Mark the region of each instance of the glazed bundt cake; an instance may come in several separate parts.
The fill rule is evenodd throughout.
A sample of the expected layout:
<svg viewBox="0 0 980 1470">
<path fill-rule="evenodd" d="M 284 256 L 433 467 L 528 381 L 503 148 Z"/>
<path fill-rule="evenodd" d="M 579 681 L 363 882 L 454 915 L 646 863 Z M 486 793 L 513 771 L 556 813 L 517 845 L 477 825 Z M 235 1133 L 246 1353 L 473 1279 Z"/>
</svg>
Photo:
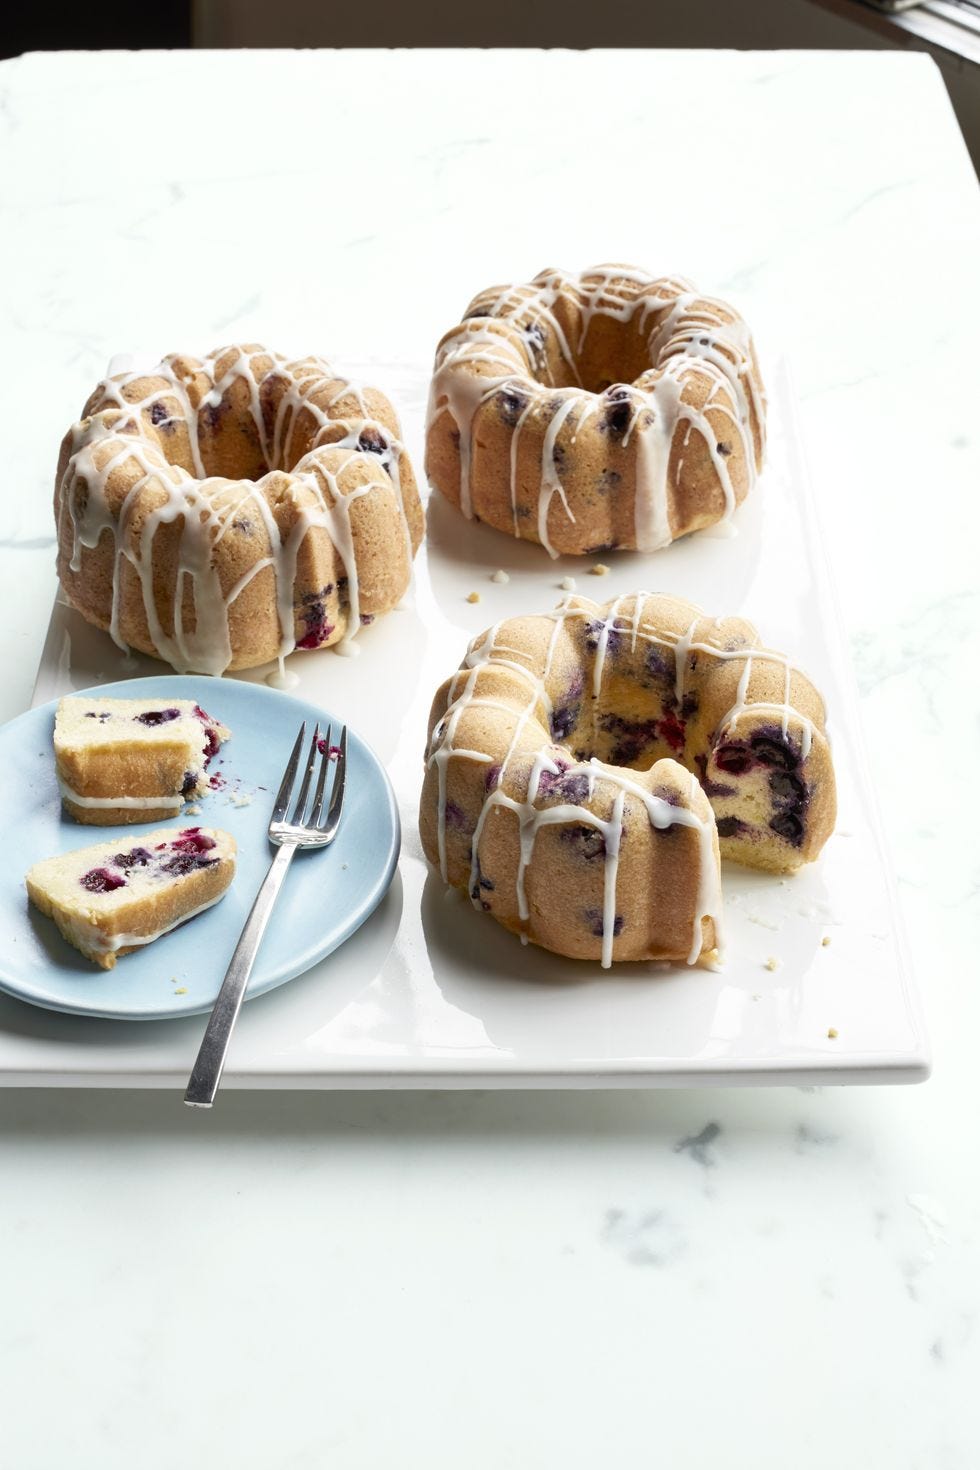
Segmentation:
<svg viewBox="0 0 980 1470">
<path fill-rule="evenodd" d="M 449 883 L 468 892 L 474 903 L 514 932 L 561 954 L 589 959 L 697 959 L 716 948 L 720 937 L 719 854 L 754 867 L 785 873 L 816 857 L 833 827 L 837 799 L 821 697 L 783 655 L 760 646 L 754 627 L 739 619 L 712 620 L 679 598 L 635 594 L 601 606 L 573 595 L 551 614 L 510 619 L 473 641 L 461 668 L 437 691 L 431 713 L 419 826 L 425 852 Z"/>
<path fill-rule="evenodd" d="M 653 552 L 688 532 L 728 519 L 747 494 L 762 466 L 765 430 L 765 396 L 748 327 L 731 307 L 699 293 L 682 278 L 656 279 L 628 265 L 594 267 L 579 278 L 548 269 L 528 285 L 490 288 L 475 298 L 461 323 L 444 336 L 437 350 L 428 411 L 426 469 L 430 482 L 467 515 L 520 538 L 541 543 L 550 553 L 589 554 L 616 548 Z"/>
<path fill-rule="evenodd" d="M 380 391 L 344 380 L 323 360 L 312 356 L 292 363 L 257 345 L 230 347 L 201 360 L 175 354 L 150 372 L 113 375 L 101 382 L 63 442 L 55 489 L 59 576 L 69 601 L 93 624 L 109 631 L 116 642 L 165 660 L 178 670 L 215 674 L 281 659 L 295 648 L 347 647 L 359 628 L 393 607 L 409 585 L 412 561 L 423 531 L 422 509 L 394 410 Z"/>
</svg>

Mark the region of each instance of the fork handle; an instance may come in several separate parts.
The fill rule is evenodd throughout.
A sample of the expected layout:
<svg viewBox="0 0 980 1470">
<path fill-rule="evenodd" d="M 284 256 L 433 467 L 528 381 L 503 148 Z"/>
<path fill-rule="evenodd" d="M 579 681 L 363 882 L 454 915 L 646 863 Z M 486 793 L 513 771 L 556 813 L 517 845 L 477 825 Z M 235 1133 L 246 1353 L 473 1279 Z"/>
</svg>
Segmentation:
<svg viewBox="0 0 980 1470">
<path fill-rule="evenodd" d="M 297 843 L 285 843 L 279 847 L 256 897 L 214 1004 L 183 1100 L 188 1106 L 211 1108 L 218 1089 L 233 1028 L 237 1019 L 260 944 L 291 860 L 297 849 Z"/>
</svg>

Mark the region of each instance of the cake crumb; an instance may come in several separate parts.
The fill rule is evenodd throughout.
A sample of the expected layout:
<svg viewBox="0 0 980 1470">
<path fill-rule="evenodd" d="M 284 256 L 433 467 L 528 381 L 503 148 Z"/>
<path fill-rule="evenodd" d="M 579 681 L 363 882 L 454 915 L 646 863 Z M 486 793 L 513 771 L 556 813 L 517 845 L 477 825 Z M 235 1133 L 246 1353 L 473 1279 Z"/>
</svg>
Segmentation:
<svg viewBox="0 0 980 1470">
<path fill-rule="evenodd" d="M 766 960 L 764 966 L 766 970 L 771 972 L 776 970 L 779 965 L 779 961 L 777 957 L 773 956 L 769 956 Z"/>
<path fill-rule="evenodd" d="M 237 792 L 231 792 L 228 796 L 226 804 L 230 804 L 237 808 L 245 807 L 251 804 L 254 798 L 252 794 Z"/>
<path fill-rule="evenodd" d="M 348 864 L 349 863 L 345 862 L 341 864 L 341 868 L 344 870 L 348 869 Z"/>
<path fill-rule="evenodd" d="M 177 995 L 183 995 L 188 993 L 188 989 L 186 986 L 182 986 L 175 989 L 174 994 Z"/>
<path fill-rule="evenodd" d="M 822 947 L 828 947 L 831 943 L 831 935 L 824 935 L 821 941 Z"/>
<path fill-rule="evenodd" d="M 468 603 L 473 604 L 479 603 L 481 599 L 479 592 L 473 591 L 468 594 L 467 599 L 466 599 Z"/>
<path fill-rule="evenodd" d="M 597 563 L 590 568 L 590 575 L 603 576 L 609 574 L 610 568 L 605 564 L 601 563 Z"/>
<path fill-rule="evenodd" d="M 559 584 L 560 589 L 567 592 L 575 591 L 577 584 L 575 578 L 571 576 L 565 576 Z"/>
<path fill-rule="evenodd" d="M 839 1034 L 836 1027 L 829 1027 L 827 1033 L 828 1039 L 837 1039 Z"/>
<path fill-rule="evenodd" d="M 509 583 L 510 577 L 508 573 L 502 569 L 498 569 L 491 574 L 490 579 L 494 584 L 504 584 Z"/>
<path fill-rule="evenodd" d="M 197 815 L 201 813 L 201 807 L 196 804 L 195 804 L 184 807 L 184 815 Z"/>
</svg>

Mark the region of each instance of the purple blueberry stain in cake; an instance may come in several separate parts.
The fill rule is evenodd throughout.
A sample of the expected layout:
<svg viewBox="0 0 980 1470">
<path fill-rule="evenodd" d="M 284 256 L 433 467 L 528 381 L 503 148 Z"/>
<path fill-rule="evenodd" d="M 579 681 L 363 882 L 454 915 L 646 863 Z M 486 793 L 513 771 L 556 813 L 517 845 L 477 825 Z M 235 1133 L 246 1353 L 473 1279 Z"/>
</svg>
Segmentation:
<svg viewBox="0 0 980 1470">
<path fill-rule="evenodd" d="M 688 720 L 698 713 L 699 707 L 699 700 L 697 694 L 692 691 L 685 694 L 681 703 L 680 714 L 682 720 Z"/>
<path fill-rule="evenodd" d="M 801 845 L 804 832 L 804 823 L 800 817 L 790 812 L 781 812 L 772 817 L 769 824 L 771 830 L 795 846 Z"/>
<path fill-rule="evenodd" d="M 212 866 L 218 862 L 219 858 L 209 858 L 200 853 L 189 851 L 180 851 L 161 864 L 161 871 L 172 876 L 184 876 L 191 872 Z"/>
<path fill-rule="evenodd" d="M 584 824 L 569 824 L 560 829 L 560 840 L 577 851 L 580 856 L 587 860 L 606 857 L 606 845 L 603 833 L 595 827 Z"/>
<path fill-rule="evenodd" d="M 717 749 L 714 753 L 714 763 L 720 769 L 731 775 L 741 775 L 753 768 L 754 762 L 752 755 L 745 746 L 733 743 L 727 743 Z"/>
<path fill-rule="evenodd" d="M 445 820 L 446 826 L 458 831 L 467 832 L 470 828 L 465 812 L 452 800 L 446 802 L 445 809 Z"/>
<path fill-rule="evenodd" d="M 661 801 L 671 806 L 679 806 L 681 801 L 680 795 L 674 788 L 662 785 L 655 788 L 653 795 Z"/>
<path fill-rule="evenodd" d="M 578 721 L 581 710 L 581 699 L 583 688 L 583 676 L 580 670 L 575 675 L 564 693 L 560 702 L 552 711 L 550 721 L 552 740 L 560 742 L 566 740 Z"/>
<path fill-rule="evenodd" d="M 182 712 L 176 708 L 170 707 L 166 709 L 146 711 L 133 717 L 136 721 L 150 727 L 161 725 L 180 718 Z"/>
<path fill-rule="evenodd" d="M 658 720 L 632 721 L 611 711 L 602 716 L 600 723 L 602 730 L 613 737 L 613 745 L 610 757 L 611 764 L 629 766 L 644 758 L 657 739 L 659 724 Z"/>
<path fill-rule="evenodd" d="M 801 809 L 807 802 L 807 793 L 805 785 L 799 777 L 790 773 L 780 770 L 772 770 L 769 776 L 768 782 L 770 791 L 777 800 L 788 805 L 793 809 Z"/>
<path fill-rule="evenodd" d="M 172 844 L 174 851 L 197 853 L 212 850 L 216 845 L 215 839 L 202 832 L 200 828 L 192 828 L 184 830 L 180 836 Z"/>
<path fill-rule="evenodd" d="M 605 936 L 606 930 L 604 916 L 601 911 L 595 909 L 585 910 L 585 920 L 591 934 L 596 937 L 601 938 Z M 625 920 L 623 914 L 615 914 L 613 922 L 613 936 L 617 937 L 621 934 L 624 927 Z"/>
<path fill-rule="evenodd" d="M 237 531 L 243 535 L 251 535 L 254 529 L 252 521 L 245 517 L 238 517 L 231 522 L 232 529 Z"/>
<path fill-rule="evenodd" d="M 513 427 L 527 407 L 529 401 L 527 396 L 512 386 L 507 386 L 498 392 L 496 400 L 500 416 L 507 425 Z"/>
<path fill-rule="evenodd" d="M 501 765 L 495 763 L 488 766 L 484 778 L 484 792 L 488 794 L 496 788 L 499 782 L 502 768 Z"/>
<path fill-rule="evenodd" d="M 143 847 L 136 847 L 127 853 L 117 853 L 112 859 L 113 865 L 127 872 L 134 867 L 144 867 L 150 864 L 153 859 L 150 851 Z"/>
<path fill-rule="evenodd" d="M 90 893 L 104 893 L 113 891 L 126 886 L 126 879 L 119 874 L 103 867 L 90 870 L 80 877 L 79 883 Z"/>
<path fill-rule="evenodd" d="M 731 455 L 732 451 L 732 444 L 726 441 L 719 441 L 716 446 L 717 452 L 724 457 Z"/>
<path fill-rule="evenodd" d="M 150 411 L 150 421 L 154 427 L 161 427 L 165 426 L 171 430 L 173 423 L 170 412 L 164 403 L 160 402 L 156 402 L 152 404 Z"/>
<path fill-rule="evenodd" d="M 625 386 L 619 385 L 608 390 L 606 397 L 609 405 L 599 419 L 599 429 L 615 438 L 622 438 L 627 431 L 633 418 L 634 408 L 631 398 L 631 390 Z"/>
<path fill-rule="evenodd" d="M 706 796 L 713 798 L 730 797 L 736 795 L 736 788 L 730 785 L 718 783 L 707 776 L 707 756 L 703 753 L 695 756 L 694 761 L 699 781 Z"/>
<path fill-rule="evenodd" d="M 107 711 L 99 712 L 87 711 L 85 717 L 89 718 L 97 719 L 101 722 L 105 722 L 111 718 L 111 713 Z"/>
<path fill-rule="evenodd" d="M 361 626 L 369 626 L 375 621 L 375 614 L 361 613 L 359 619 Z"/>
<path fill-rule="evenodd" d="M 187 771 L 184 773 L 180 791 L 180 795 L 185 798 L 189 796 L 196 790 L 198 783 L 198 777 L 193 771 Z"/>
<path fill-rule="evenodd" d="M 732 838 L 738 836 L 747 830 L 746 825 L 741 819 L 733 815 L 719 817 L 716 822 L 719 838 Z"/>
<path fill-rule="evenodd" d="M 646 669 L 653 678 L 674 684 L 675 679 L 675 663 L 673 653 L 653 643 L 647 652 L 645 659 Z"/>
<path fill-rule="evenodd" d="M 752 735 L 750 742 L 753 751 L 760 764 L 788 771 L 796 769 L 800 763 L 799 757 L 791 748 L 788 741 L 777 727 L 767 728 Z"/>
<path fill-rule="evenodd" d="M 619 485 L 621 481 L 621 474 L 617 471 L 608 468 L 604 468 L 596 480 L 596 488 L 599 494 L 607 494 L 616 489 Z"/>
<path fill-rule="evenodd" d="M 212 717 L 205 712 L 200 705 L 195 704 L 193 714 L 206 725 L 204 753 L 205 759 L 204 763 L 206 768 L 221 746 Z"/>
</svg>

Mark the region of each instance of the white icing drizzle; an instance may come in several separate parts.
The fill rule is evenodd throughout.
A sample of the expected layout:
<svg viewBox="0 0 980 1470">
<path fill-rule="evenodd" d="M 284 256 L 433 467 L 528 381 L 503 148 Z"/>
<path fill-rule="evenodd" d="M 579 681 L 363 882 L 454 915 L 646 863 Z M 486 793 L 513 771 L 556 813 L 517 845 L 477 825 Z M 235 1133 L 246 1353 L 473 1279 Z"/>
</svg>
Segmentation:
<svg viewBox="0 0 980 1470">
<path fill-rule="evenodd" d="M 83 549 L 93 550 L 107 530 L 115 544 L 110 633 L 123 649 L 121 588 L 124 565 L 136 575 L 152 641 L 159 655 L 180 672 L 222 673 L 232 660 L 229 609 L 257 574 L 272 569 L 280 634 L 279 661 L 295 648 L 294 586 L 300 549 L 311 528 L 324 530 L 340 560 L 347 583 L 348 622 L 337 651 L 347 651 L 360 629 L 360 583 L 350 509 L 361 496 L 394 488 L 410 566 L 413 550 L 400 467 L 403 446 L 390 430 L 371 416 L 362 388 L 339 377 L 326 361 L 312 356 L 293 363 L 260 348 L 217 351 L 200 362 L 170 356 L 150 373 L 125 372 L 104 379 L 93 398 L 99 410 L 71 428 L 71 455 L 58 490 L 59 541 L 71 543 L 70 570 L 81 570 Z M 207 474 L 198 434 L 198 411 L 218 411 L 238 384 L 243 383 L 262 461 L 273 468 L 254 481 L 233 481 Z M 228 591 L 222 589 L 214 550 L 236 522 L 257 515 L 264 528 L 270 551 L 252 562 Z M 172 635 L 165 630 L 158 609 L 159 588 L 154 585 L 153 541 L 160 528 L 180 524 Z M 194 473 L 167 461 L 153 431 L 153 407 L 176 399 L 185 429 Z M 281 538 L 271 499 L 282 495 L 285 480 L 290 494 L 309 495 L 289 536 Z M 293 466 L 290 456 L 300 413 L 310 416 L 316 428 L 313 447 Z M 126 467 L 137 472 L 120 506 L 111 507 L 106 490 L 113 472 Z M 270 380 L 281 390 L 271 427 L 263 410 L 263 384 Z M 369 481 L 350 487 L 344 472 L 353 461 L 371 465 Z M 366 429 L 375 443 L 383 443 L 385 464 L 359 446 Z M 196 624 L 192 630 L 184 626 L 184 596 L 191 590 Z M 336 470 L 329 469 L 324 456 L 332 448 L 347 454 Z M 353 401 L 363 416 L 359 419 L 338 416 Z M 153 510 L 146 511 L 147 490 L 159 499 Z M 337 385 L 324 404 L 322 389 Z M 191 389 L 200 395 L 200 409 L 195 408 Z"/>
<path fill-rule="evenodd" d="M 130 796 L 96 797 L 82 796 L 71 788 L 60 776 L 58 780 L 61 796 L 80 808 L 97 809 L 144 809 L 178 811 L 183 805 L 183 797 L 178 794 L 170 796 Z"/>
<path fill-rule="evenodd" d="M 555 556 L 546 525 L 556 491 L 570 523 L 576 521 L 556 464 L 559 433 L 577 400 L 581 406 L 571 443 L 587 419 L 599 409 L 600 398 L 582 389 L 577 363 L 596 315 L 627 323 L 637 314 L 646 339 L 650 369 L 624 391 L 632 413 L 624 444 L 636 433 L 634 536 L 636 549 L 648 553 L 668 545 L 675 535 L 670 520 L 671 496 L 681 488 L 685 454 L 677 456 L 671 490 L 667 485 L 673 445 L 687 446 L 693 432 L 703 440 L 724 504 L 714 523 L 728 525 L 737 503 L 728 461 L 737 440 L 749 490 L 764 450 L 765 401 L 746 324 L 725 303 L 698 294 L 690 282 L 677 278 L 656 279 L 632 267 L 611 265 L 591 268 L 577 279 L 558 271 L 543 272 L 531 285 L 502 287 L 476 298 L 472 315 L 444 338 L 437 353 L 427 416 L 427 434 L 442 413 L 450 413 L 459 437 L 460 507 L 472 518 L 472 460 L 475 418 L 479 409 L 499 392 L 511 391 L 519 398 L 531 394 L 513 426 L 509 448 L 510 497 L 513 535 L 521 537 L 518 509 L 518 445 L 529 415 L 542 409 L 554 381 L 543 354 L 532 347 L 534 329 L 548 329 L 578 388 L 558 389 L 564 400 L 544 433 L 537 514 L 538 540 Z M 569 297 L 579 312 L 581 327 L 573 352 L 561 327 L 554 308 L 560 297 Z M 702 404 L 687 401 L 684 390 L 707 384 Z"/>
</svg>

